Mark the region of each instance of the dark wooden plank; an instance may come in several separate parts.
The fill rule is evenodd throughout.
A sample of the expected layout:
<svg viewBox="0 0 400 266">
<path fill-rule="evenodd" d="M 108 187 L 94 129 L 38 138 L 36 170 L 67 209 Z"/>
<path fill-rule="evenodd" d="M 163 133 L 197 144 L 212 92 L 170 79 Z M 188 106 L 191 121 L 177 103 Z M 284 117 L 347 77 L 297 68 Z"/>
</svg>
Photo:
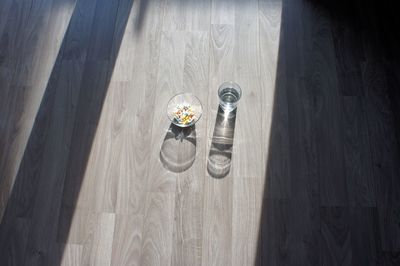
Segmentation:
<svg viewBox="0 0 400 266">
<path fill-rule="evenodd" d="M 69 26 L 63 41 L 62 54 L 63 52 L 62 59 L 65 60 L 77 60 L 84 61 L 88 52 L 88 48 L 89 44 L 90 36 L 92 29 L 93 20 L 96 7 L 97 0 L 93 1 L 77 1 L 73 14 L 71 18 Z"/>
<path fill-rule="evenodd" d="M 368 128 L 370 139 L 372 158 L 373 171 L 374 177 L 377 182 L 377 203 L 381 235 L 382 247 L 383 251 L 392 252 L 396 252 L 400 250 L 400 232 L 398 211 L 400 207 L 400 178 L 400 167 L 399 163 L 400 159 L 394 124 L 394 119 L 388 95 L 387 81 L 382 62 L 375 60 L 371 52 L 368 62 L 363 65 L 363 78 Z"/>
<path fill-rule="evenodd" d="M 291 250 L 289 249 L 290 241 L 290 230 L 289 226 L 290 222 L 289 211 L 290 213 L 289 204 L 287 200 L 264 198 L 262 209 L 262 214 L 259 235 L 256 265 L 289 265 L 291 257 Z"/>
<path fill-rule="evenodd" d="M 361 26 L 358 17 L 354 16 L 358 15 L 351 1 L 346 7 L 342 6 L 338 6 L 330 10 L 332 25 L 331 29 L 334 43 L 336 68 L 338 79 L 339 90 L 342 96 L 358 96 L 362 95 L 362 84 L 360 63 L 364 58 L 362 42 L 360 31 Z"/>
<path fill-rule="evenodd" d="M 292 175 L 290 167 L 290 157 L 291 151 L 289 133 L 288 93 L 286 72 L 287 71 L 285 53 L 283 47 L 281 47 L 278 57 L 279 63 L 278 61 L 275 85 L 275 90 L 273 100 L 272 121 L 271 121 L 269 138 L 267 141 L 268 153 L 268 157 L 266 169 L 266 197 L 274 199 L 285 199 L 290 198 L 291 192 L 291 181 Z M 285 42 L 283 32 L 280 38 L 280 42 Z"/>
<path fill-rule="evenodd" d="M 8 20 L 8 15 L 10 11 L 11 3 L 12 5 L 12 0 L 4 0 L 0 2 L 0 38 L 1 38 L 4 27 L 5 28 L 7 20 Z M 0 60 L 1 62 L 1 58 Z"/>
<path fill-rule="evenodd" d="M 88 59 L 93 60 L 110 60 L 112 53 L 111 54 L 114 38 L 115 28 L 117 19 L 118 9 L 119 4 L 120 0 L 114 1 L 106 1 L 100 0 L 97 4 L 93 20 L 92 29 L 90 36 L 88 55 Z"/>
<path fill-rule="evenodd" d="M 22 218 L 16 218 L 11 220 L 7 220 L 5 225 L 3 220 L 1 227 L 10 229 L 8 231 L 0 230 L 0 265 L 8 265 L 13 266 L 24 265 L 23 256 L 27 244 L 30 225 L 30 219 Z"/>
<path fill-rule="evenodd" d="M 380 236 L 378 224 L 378 214 L 376 208 L 364 207 L 351 207 L 350 210 L 350 222 L 351 238 L 352 260 L 352 265 L 361 265 L 370 266 L 376 265 L 379 259 L 380 249 Z"/>
<path fill-rule="evenodd" d="M 361 97 L 353 96 L 342 96 L 341 102 L 343 122 L 344 148 L 345 169 L 349 202 L 350 206 L 357 206 L 372 207 L 376 206 L 376 186 L 372 170 L 372 162 L 367 123 L 366 120 L 364 102 Z"/>
<path fill-rule="evenodd" d="M 341 114 L 340 109 L 340 102 L 335 64 L 333 40 L 331 34 L 331 25 L 326 11 L 316 6 L 308 7 L 308 17 L 303 18 L 305 30 L 310 34 L 304 38 L 306 46 L 310 45 L 311 49 L 304 59 L 305 65 L 305 88 L 308 101 L 309 107 L 313 109 L 315 120 L 315 124 L 314 128 L 318 163 L 317 169 L 319 177 L 320 195 L 320 204 L 323 206 L 343 206 L 347 205 L 347 200 L 346 181 L 344 169 L 344 158 Z"/>
<path fill-rule="evenodd" d="M 387 74 L 388 95 L 390 99 L 392 112 L 394 116 L 394 120 L 395 120 L 394 124 L 396 132 L 396 136 L 398 148 L 400 151 L 400 65 L 399 60 L 395 60 L 386 64 L 385 65 L 385 70 Z"/>
<path fill-rule="evenodd" d="M 349 211 L 347 207 L 321 207 L 321 239 L 322 265 L 352 265 L 351 233 L 350 226 Z"/>
<path fill-rule="evenodd" d="M 396 266 L 400 265 L 400 252 L 382 252 L 379 259 L 378 265 L 387 266 Z"/>
</svg>

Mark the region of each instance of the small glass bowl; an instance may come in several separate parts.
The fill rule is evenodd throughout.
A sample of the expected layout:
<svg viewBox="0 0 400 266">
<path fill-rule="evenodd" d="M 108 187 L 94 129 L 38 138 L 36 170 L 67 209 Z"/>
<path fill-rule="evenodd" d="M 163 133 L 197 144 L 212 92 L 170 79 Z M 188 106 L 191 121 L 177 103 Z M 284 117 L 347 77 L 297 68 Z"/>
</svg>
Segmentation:
<svg viewBox="0 0 400 266">
<path fill-rule="evenodd" d="M 197 97 L 190 93 L 183 93 L 173 96 L 169 101 L 167 107 L 167 115 L 171 122 L 175 125 L 179 127 L 188 127 L 192 126 L 201 118 L 203 109 L 200 101 Z M 194 117 L 192 121 L 190 123 L 186 124 L 181 123 L 175 118 L 175 114 L 176 108 L 179 105 L 187 105 L 185 104 L 189 105 L 194 113 Z"/>
</svg>

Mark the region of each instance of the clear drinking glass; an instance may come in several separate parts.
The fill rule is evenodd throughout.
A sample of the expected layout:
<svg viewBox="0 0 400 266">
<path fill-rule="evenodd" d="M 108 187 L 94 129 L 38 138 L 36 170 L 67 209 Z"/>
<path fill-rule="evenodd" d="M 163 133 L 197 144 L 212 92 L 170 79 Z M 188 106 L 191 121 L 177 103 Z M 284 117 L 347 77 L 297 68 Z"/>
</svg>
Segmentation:
<svg viewBox="0 0 400 266">
<path fill-rule="evenodd" d="M 229 112 L 235 109 L 236 109 L 239 100 L 240 100 L 242 93 L 242 91 L 240 87 L 237 83 L 231 82 L 225 82 L 219 87 L 218 91 L 219 101 L 221 107 L 224 111 Z"/>
</svg>

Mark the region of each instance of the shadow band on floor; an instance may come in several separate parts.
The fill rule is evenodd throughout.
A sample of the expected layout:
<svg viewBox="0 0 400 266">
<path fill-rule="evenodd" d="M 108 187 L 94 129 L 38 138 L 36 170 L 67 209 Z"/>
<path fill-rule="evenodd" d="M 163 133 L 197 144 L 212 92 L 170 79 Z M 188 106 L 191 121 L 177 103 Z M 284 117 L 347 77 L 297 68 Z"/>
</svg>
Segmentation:
<svg viewBox="0 0 400 266">
<path fill-rule="evenodd" d="M 77 0 L 66 34 L 64 38 L 41 103 L 16 179 L 0 228 L 0 265 L 60 265 L 66 241 L 67 241 L 74 211 L 102 109 L 132 5 L 134 0 L 109 1 L 105 0 L 90 1 Z"/>
</svg>

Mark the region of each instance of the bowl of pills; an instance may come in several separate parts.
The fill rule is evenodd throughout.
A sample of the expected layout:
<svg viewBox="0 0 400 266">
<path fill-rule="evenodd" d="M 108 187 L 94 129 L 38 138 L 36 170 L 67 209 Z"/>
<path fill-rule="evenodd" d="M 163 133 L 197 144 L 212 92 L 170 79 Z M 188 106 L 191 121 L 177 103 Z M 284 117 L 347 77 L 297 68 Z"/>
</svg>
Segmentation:
<svg viewBox="0 0 400 266">
<path fill-rule="evenodd" d="M 167 107 L 167 113 L 168 117 L 175 126 L 182 127 L 189 127 L 195 124 L 199 120 L 202 115 L 202 105 L 200 101 L 197 97 L 190 93 L 182 93 L 174 96 L 169 100 Z"/>
</svg>

